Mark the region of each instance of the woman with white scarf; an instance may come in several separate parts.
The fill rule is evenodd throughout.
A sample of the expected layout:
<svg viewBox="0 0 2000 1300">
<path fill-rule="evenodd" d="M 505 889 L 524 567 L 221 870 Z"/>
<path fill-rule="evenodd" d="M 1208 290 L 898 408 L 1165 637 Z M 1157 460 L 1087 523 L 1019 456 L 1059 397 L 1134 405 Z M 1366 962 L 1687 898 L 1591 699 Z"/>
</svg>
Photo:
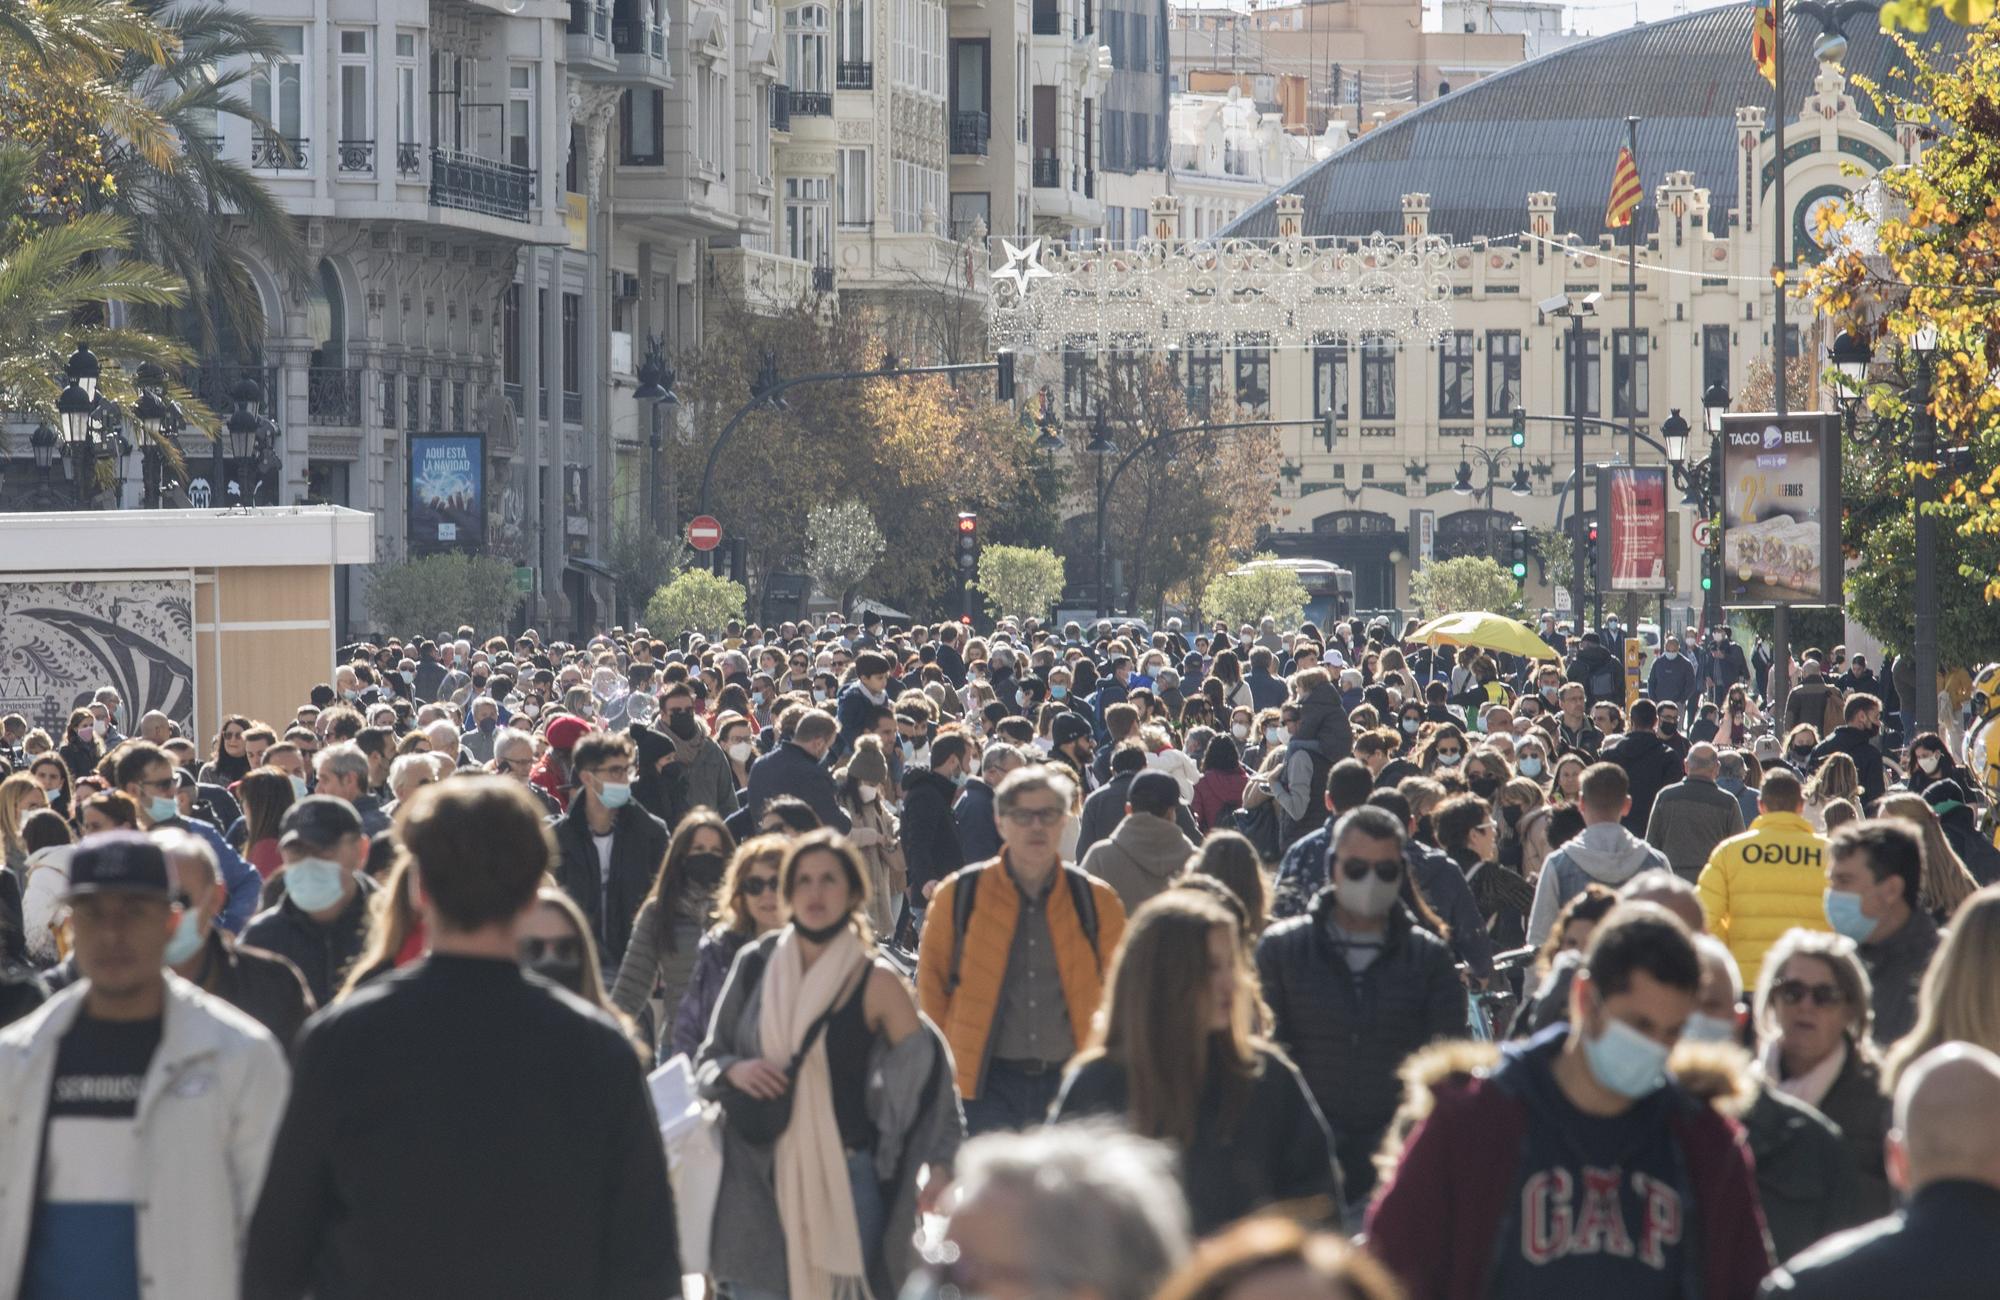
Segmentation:
<svg viewBox="0 0 2000 1300">
<path fill-rule="evenodd" d="M 791 924 L 746 946 L 732 969 L 696 1064 L 703 1096 L 720 1100 L 730 1091 L 766 1101 L 791 1093 L 790 1118 L 775 1143 L 759 1146 L 723 1114 L 724 1165 L 710 1258 L 711 1269 L 729 1300 L 892 1300 L 914 1266 L 920 1175 L 934 1169 L 927 1188 L 934 1195 L 962 1137 L 963 1123 L 945 1045 L 892 967 L 876 958 L 867 916 L 868 876 L 859 852 L 838 833 L 820 830 L 795 840 L 780 869 L 780 893 L 790 909 Z"/>
</svg>

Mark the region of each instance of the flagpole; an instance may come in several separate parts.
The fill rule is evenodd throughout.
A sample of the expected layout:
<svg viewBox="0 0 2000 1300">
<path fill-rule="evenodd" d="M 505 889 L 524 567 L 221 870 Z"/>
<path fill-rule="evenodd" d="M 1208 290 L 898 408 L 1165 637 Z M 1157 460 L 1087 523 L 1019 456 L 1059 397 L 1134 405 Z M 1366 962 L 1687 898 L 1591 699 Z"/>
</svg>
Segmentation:
<svg viewBox="0 0 2000 1300">
<path fill-rule="evenodd" d="M 1638 235 L 1637 206 L 1628 218 L 1628 278 L 1627 282 L 1628 320 L 1627 355 L 1628 415 L 1634 422 L 1628 426 L 1628 464 L 1636 465 L 1636 421 L 1640 413 L 1637 403 L 1638 347 L 1636 298 L 1638 250 Z M 1627 115 L 1626 122 L 1628 129 L 1628 148 L 1633 162 L 1635 177 L 1639 175 L 1637 157 L 1637 128 L 1641 118 Z M 1640 206 L 1645 201 L 1642 177 L 1640 183 Z"/>
</svg>

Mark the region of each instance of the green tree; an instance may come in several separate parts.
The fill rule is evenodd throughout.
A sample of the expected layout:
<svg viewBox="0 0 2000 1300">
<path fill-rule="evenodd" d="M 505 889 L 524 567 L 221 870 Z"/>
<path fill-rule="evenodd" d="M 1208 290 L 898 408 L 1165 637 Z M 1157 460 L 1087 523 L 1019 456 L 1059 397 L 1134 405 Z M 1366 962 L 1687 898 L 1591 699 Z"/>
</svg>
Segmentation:
<svg viewBox="0 0 2000 1300">
<path fill-rule="evenodd" d="M 984 547 L 979 557 L 975 587 L 1000 614 L 1021 617 L 1045 617 L 1061 595 L 1065 580 L 1064 561 L 1049 548 L 997 545 Z"/>
<path fill-rule="evenodd" d="M 844 614 L 849 610 L 855 588 L 868 577 L 886 552 L 886 539 L 866 505 L 856 500 L 815 505 L 807 517 L 806 569 L 821 593 L 838 599 Z"/>
<path fill-rule="evenodd" d="M 1282 627 L 1296 627 L 1303 619 L 1308 593 L 1293 570 L 1271 563 L 1273 556 L 1260 554 L 1249 566 L 1212 578 L 1203 591 L 1200 608 L 1206 618 L 1226 623 L 1230 626 L 1255 625 L 1264 617 L 1271 617 Z"/>
<path fill-rule="evenodd" d="M 366 596 L 371 625 L 379 632 L 407 637 L 465 625 L 486 629 L 504 626 L 520 600 L 512 562 L 497 556 L 447 552 L 411 559 L 378 563 L 369 569 Z"/>
<path fill-rule="evenodd" d="M 1426 619 L 1463 611 L 1516 612 L 1519 607 L 1519 590 L 1511 575 L 1493 558 L 1481 555 L 1432 561 L 1418 568 L 1411 576 L 1411 599 Z"/>
<path fill-rule="evenodd" d="M 688 629 L 715 636 L 729 620 L 743 617 L 748 594 L 742 585 L 702 569 L 687 569 L 654 593 L 645 608 L 646 626 L 657 636 L 670 640 Z"/>
</svg>

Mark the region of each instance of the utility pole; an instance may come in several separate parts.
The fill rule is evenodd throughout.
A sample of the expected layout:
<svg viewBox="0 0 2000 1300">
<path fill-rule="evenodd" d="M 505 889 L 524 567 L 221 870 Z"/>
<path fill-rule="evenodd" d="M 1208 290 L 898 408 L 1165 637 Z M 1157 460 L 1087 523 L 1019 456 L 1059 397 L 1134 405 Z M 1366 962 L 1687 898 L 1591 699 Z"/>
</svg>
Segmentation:
<svg viewBox="0 0 2000 1300">
<path fill-rule="evenodd" d="M 1637 386 L 1640 351 L 1636 309 L 1637 267 L 1639 252 L 1639 209 L 1635 209 L 1627 221 L 1628 245 L 1627 289 L 1628 325 L 1626 340 L 1626 365 L 1627 417 L 1634 422 L 1628 433 L 1627 464 L 1637 466 L 1636 422 L 1640 417 Z M 1622 613 L 1627 627 L 1635 636 L 1639 617 L 1640 597 L 1636 593 L 1627 595 Z M 1626 120 L 1628 131 L 1628 148 L 1636 171 L 1638 167 L 1637 131 L 1641 118 L 1629 114 Z M 1641 181 L 1641 210 L 1644 206 L 1644 189 Z M 1664 617 L 1660 628 L 1666 628 Z"/>
<path fill-rule="evenodd" d="M 1570 315 L 1571 333 L 1569 358 L 1572 372 L 1572 425 L 1574 501 L 1575 508 L 1572 514 L 1572 565 L 1571 596 L 1572 620 L 1580 636 L 1583 629 L 1586 552 L 1586 524 L 1583 511 L 1583 496 L 1585 480 L 1584 425 L 1584 313 L 1573 304 Z"/>
<path fill-rule="evenodd" d="M 1770 0 L 1773 12 L 1774 149 L 1772 218 L 1774 303 L 1772 315 L 1774 391 L 1774 411 L 1781 425 L 1789 412 L 1787 373 L 1787 233 L 1789 219 L 1785 186 L 1787 98 L 1785 90 L 1785 13 L 1783 0 Z M 1790 646 L 1790 607 L 1781 600 L 1773 608 L 1772 663 L 1767 695 L 1774 708 L 1782 709 L 1789 690 Z"/>
<path fill-rule="evenodd" d="M 1933 408 L 1934 354 L 1932 349 L 1918 348 L 1916 384 L 1911 396 L 1913 405 L 1911 462 L 1923 470 L 1915 484 L 1915 564 L 1913 678 L 1916 698 L 1911 708 L 1918 732 L 1936 731 L 1938 654 L 1937 629 L 1937 519 L 1925 507 L 1937 499 L 1938 484 L 1934 472 L 1937 459 L 1937 423 Z"/>
</svg>

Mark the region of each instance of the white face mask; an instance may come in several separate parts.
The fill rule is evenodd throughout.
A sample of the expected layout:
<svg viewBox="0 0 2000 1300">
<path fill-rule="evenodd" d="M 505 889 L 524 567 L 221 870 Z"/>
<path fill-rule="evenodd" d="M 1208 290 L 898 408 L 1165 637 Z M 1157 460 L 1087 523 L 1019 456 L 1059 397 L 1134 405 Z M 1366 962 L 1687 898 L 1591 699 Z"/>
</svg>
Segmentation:
<svg viewBox="0 0 2000 1300">
<path fill-rule="evenodd" d="M 1401 880 L 1400 875 L 1384 882 L 1372 869 L 1362 880 L 1353 880 L 1336 866 L 1337 878 L 1335 883 L 1336 901 L 1342 909 L 1355 915 L 1371 919 L 1386 916 L 1394 906 L 1398 898 Z"/>
<path fill-rule="evenodd" d="M 858 783 L 857 788 L 858 793 L 863 802 L 870 803 L 876 802 L 881 794 L 879 786 L 869 783 Z"/>
<path fill-rule="evenodd" d="M 731 744 L 728 751 L 730 756 L 735 762 L 744 763 L 750 760 L 754 751 L 753 743 L 746 741 L 739 741 Z"/>
<path fill-rule="evenodd" d="M 1928 753 L 1918 756 L 1918 766 L 1925 774 L 1934 774 L 1941 765 L 1941 756 L 1935 753 Z"/>
<path fill-rule="evenodd" d="M 1246 739 L 1249 733 L 1249 728 L 1247 724 L 1237 723 L 1232 725 L 1231 730 L 1234 737 L 1239 740 Z"/>
<path fill-rule="evenodd" d="M 1281 726 L 1267 729 L 1265 736 L 1267 744 L 1274 746 L 1282 746 L 1288 743 L 1290 736 L 1288 729 Z"/>
</svg>

